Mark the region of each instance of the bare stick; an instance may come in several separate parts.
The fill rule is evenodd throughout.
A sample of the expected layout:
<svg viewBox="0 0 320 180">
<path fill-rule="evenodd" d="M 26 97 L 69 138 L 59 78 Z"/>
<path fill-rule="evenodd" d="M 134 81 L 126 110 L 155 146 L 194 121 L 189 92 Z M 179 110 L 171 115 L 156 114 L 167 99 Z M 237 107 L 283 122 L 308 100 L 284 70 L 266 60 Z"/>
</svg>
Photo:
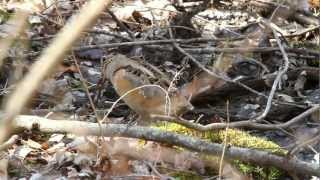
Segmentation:
<svg viewBox="0 0 320 180">
<path fill-rule="evenodd" d="M 103 124 L 103 135 L 108 137 L 112 136 L 136 138 L 170 144 L 191 150 L 212 155 L 221 155 L 223 149 L 223 145 L 209 142 L 201 139 L 178 134 L 166 131 L 162 131 L 157 129 L 145 127 L 114 124 Z M 272 154 L 268 152 L 244 148 L 228 146 L 226 149 L 225 154 L 226 159 L 230 160 L 234 159 L 263 166 L 273 166 L 290 172 L 294 171 L 299 174 L 320 176 L 320 165 L 309 163 L 293 158 L 290 159 Z M 32 129 L 36 123 L 40 131 L 53 133 L 54 132 L 74 133 L 80 135 L 87 135 L 100 136 L 98 123 L 93 123 L 65 120 L 50 120 L 43 118 L 32 116 L 18 116 L 14 122 L 14 127 L 17 129 Z"/>
<path fill-rule="evenodd" d="M 220 48 L 212 47 L 214 48 L 208 47 L 210 48 L 185 48 L 186 51 L 190 53 L 197 54 L 201 54 L 205 53 L 208 54 L 217 52 L 234 53 L 256 53 L 269 52 L 280 51 L 280 49 L 276 47 L 250 47 L 244 48 L 240 47 L 234 48 Z M 309 54 L 313 56 L 319 57 L 320 56 L 320 52 L 318 51 L 305 49 L 299 48 L 284 48 L 286 51 L 299 54 Z"/>
<path fill-rule="evenodd" d="M 173 43 L 176 49 L 178 50 L 183 54 L 189 58 L 195 64 L 202 70 L 207 73 L 211 76 L 222 80 L 226 82 L 232 83 L 236 84 L 245 89 L 255 94 L 260 96 L 265 97 L 265 95 L 259 92 L 244 84 L 237 81 L 235 81 L 229 78 L 212 71 L 211 71 L 204 66 L 199 62 L 192 56 L 187 52 L 179 46 L 178 45 L 177 43 Z"/>
<path fill-rule="evenodd" d="M 280 68 L 272 87 L 268 98 L 266 107 L 263 113 L 255 119 L 259 121 L 265 118 L 269 112 L 271 108 L 274 95 L 281 81 L 283 75 L 288 71 L 289 65 L 289 61 L 288 56 L 283 47 L 277 33 L 272 26 L 270 22 L 265 21 L 261 21 L 265 24 L 271 29 L 273 33 L 282 54 L 284 61 L 284 66 Z"/>
<path fill-rule="evenodd" d="M 317 111 L 320 109 L 320 105 L 315 105 L 315 106 L 307 110 L 299 115 L 284 123 L 278 124 L 263 124 L 254 122 L 251 120 L 242 121 L 238 122 L 232 122 L 228 125 L 227 123 L 214 123 L 206 125 L 203 125 L 191 122 L 187 120 L 182 119 L 182 118 L 178 119 L 174 117 L 161 115 L 151 115 L 152 120 L 153 119 L 172 122 L 180 124 L 186 127 L 200 131 L 206 131 L 222 129 L 226 128 L 228 126 L 231 128 L 244 128 L 262 130 L 276 130 L 287 129 L 294 124 L 295 124 L 301 121 L 308 116 Z"/>
<path fill-rule="evenodd" d="M 171 44 L 175 42 L 182 44 L 197 43 L 215 41 L 226 41 L 226 39 L 212 38 L 194 38 L 190 39 L 175 39 L 157 40 L 139 41 L 127 42 L 113 43 L 93 45 L 90 45 L 78 47 L 75 47 L 71 50 L 76 51 L 80 51 L 101 48 L 111 48 L 127 46 L 137 46 L 141 45 L 146 46 L 152 48 L 156 48 L 151 45 Z M 276 47 L 262 47 L 234 48 L 218 48 L 214 47 L 212 48 L 185 48 L 184 50 L 189 53 L 196 54 L 209 54 L 222 52 L 231 53 L 250 53 L 250 52 L 254 53 L 269 52 L 280 51 L 280 49 Z M 301 54 L 312 55 L 306 57 L 311 58 L 315 56 L 318 57 L 320 56 L 320 52 L 318 51 L 300 48 L 285 48 L 286 51 L 294 53 L 301 55 Z M 35 56 L 40 54 L 36 52 L 27 54 L 27 56 Z M 172 51 L 171 49 L 162 47 L 162 50 L 168 51 Z M 157 46 L 158 50 L 160 48 Z"/>
<path fill-rule="evenodd" d="M 230 121 L 229 114 L 230 116 L 229 111 L 229 101 L 227 101 L 227 127 L 225 129 L 225 134 L 223 142 L 223 149 L 222 154 L 220 159 L 219 168 L 219 180 L 221 180 L 223 169 L 223 164 L 226 148 L 227 147 L 228 135 L 229 123 Z"/>
<path fill-rule="evenodd" d="M 78 61 L 73 53 L 72 52 L 72 57 L 75 63 L 75 64 L 80 76 L 80 80 L 83 86 L 88 97 L 89 102 L 91 106 L 91 108 L 92 108 L 97 120 L 97 122 L 100 126 L 101 128 L 101 119 L 99 117 L 93 101 L 90 95 L 90 92 L 87 84 L 81 71 Z"/>
<path fill-rule="evenodd" d="M 112 11 L 108 10 L 107 11 L 108 13 L 112 18 L 118 25 L 122 30 L 126 31 L 132 40 L 135 40 L 135 37 L 133 32 L 122 23 Z"/>
<path fill-rule="evenodd" d="M 289 153 L 290 155 L 294 155 L 298 150 L 304 147 L 319 141 L 320 135 L 320 134 L 319 134 L 315 136 L 308 140 L 307 140 L 293 148 Z"/>
<path fill-rule="evenodd" d="M 92 99 L 90 95 L 89 89 L 81 71 L 79 64 L 75 56 L 74 57 L 74 53 L 72 53 L 72 57 L 75 63 L 75 64 L 80 76 L 80 79 L 87 95 L 92 109 L 93 109 L 94 113 L 96 117 L 97 122 L 100 128 L 99 130 L 100 134 L 97 147 L 97 159 L 99 159 L 97 162 L 99 162 L 101 156 L 100 157 L 101 151 L 101 146 L 100 146 L 102 141 L 100 140 L 105 140 L 102 137 L 102 133 L 101 118 L 99 118 L 98 114 Z"/>
<path fill-rule="evenodd" d="M 202 70 L 207 73 L 211 76 L 222 80 L 226 82 L 233 83 L 234 83 L 240 86 L 253 93 L 264 97 L 265 95 L 253 89 L 248 86 L 237 81 L 232 80 L 228 77 L 226 77 L 218 73 L 211 71 L 208 69 L 203 65 L 199 62 L 191 55 L 182 48 L 175 42 L 172 42 L 173 46 L 181 53 L 187 57 Z M 171 28 L 167 29 L 169 30 L 170 37 L 173 38 L 173 34 Z"/>
</svg>

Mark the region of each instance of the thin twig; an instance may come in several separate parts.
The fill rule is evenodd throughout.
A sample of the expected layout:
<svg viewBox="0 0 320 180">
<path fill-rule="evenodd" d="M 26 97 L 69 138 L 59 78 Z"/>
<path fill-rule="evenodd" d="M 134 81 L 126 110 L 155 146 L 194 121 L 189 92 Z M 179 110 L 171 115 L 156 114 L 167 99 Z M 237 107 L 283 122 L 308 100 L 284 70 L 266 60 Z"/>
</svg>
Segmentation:
<svg viewBox="0 0 320 180">
<path fill-rule="evenodd" d="M 113 33 L 105 30 L 97 29 L 92 30 L 87 31 L 88 33 L 97 34 L 102 34 L 110 36 L 114 36 L 114 37 L 128 41 L 131 41 L 132 39 L 125 36 L 121 35 L 117 33 Z"/>
<path fill-rule="evenodd" d="M 307 140 L 293 148 L 288 154 L 292 155 L 294 154 L 300 149 L 304 147 L 319 141 L 320 137 L 320 134 L 317 134 L 317 135 L 308 140 Z"/>
<path fill-rule="evenodd" d="M 108 9 L 107 11 L 108 13 L 112 18 L 118 25 L 121 29 L 128 33 L 128 34 L 132 40 L 135 40 L 135 36 L 134 36 L 133 32 L 130 32 L 132 31 L 120 21 L 112 11 Z"/>
<path fill-rule="evenodd" d="M 316 26 L 304 29 L 302 31 L 291 34 L 286 34 L 283 36 L 291 38 L 292 37 L 301 36 L 312 31 L 316 31 L 320 29 L 320 25 L 318 25 Z"/>
<path fill-rule="evenodd" d="M 256 123 L 251 120 L 242 121 L 238 122 L 233 122 L 229 123 L 229 125 L 226 123 L 214 123 L 206 125 L 197 124 L 190 121 L 182 118 L 178 119 L 175 117 L 168 116 L 162 115 L 151 115 L 152 120 L 153 119 L 172 122 L 180 124 L 189 128 L 194 129 L 200 131 L 207 131 L 223 129 L 227 127 L 228 126 L 231 128 L 245 128 L 249 129 L 266 130 L 278 130 L 289 129 L 292 125 L 297 123 L 301 121 L 308 116 L 317 111 L 320 109 L 320 105 L 316 105 L 295 117 L 284 123 L 278 124 L 266 124 Z"/>
<path fill-rule="evenodd" d="M 82 31 L 85 29 L 97 19 L 101 12 L 110 4 L 111 0 L 92 0 L 82 7 L 80 11 L 60 32 L 54 40 L 33 65 L 30 69 L 29 73 L 25 77 L 17 86 L 15 90 L 8 100 L 5 107 L 5 116 L 1 122 L 0 131 L 0 143 L 4 141 L 8 136 L 11 132 L 11 121 L 25 108 L 27 103 L 32 96 L 34 92 L 40 85 L 44 78 L 51 73 L 58 63 L 62 61 L 64 56 L 71 46 L 80 36 Z"/>
<path fill-rule="evenodd" d="M 170 39 L 160 40 L 138 41 L 131 42 L 111 43 L 94 45 L 90 45 L 78 47 L 73 48 L 74 51 L 79 51 L 100 48 L 111 48 L 125 46 L 146 45 L 167 44 L 178 43 L 183 44 L 211 42 L 211 41 L 215 42 L 225 40 L 225 41 L 228 39 L 210 38 L 193 38 L 189 39 Z M 279 48 L 275 47 L 248 47 L 244 48 L 240 47 L 232 48 L 218 48 L 215 47 L 211 48 L 185 48 L 185 52 L 186 51 L 190 53 L 215 53 L 219 52 L 232 53 L 257 53 L 268 52 L 281 51 Z M 318 51 L 299 48 L 285 48 L 286 51 L 301 54 L 308 54 L 316 56 L 320 56 L 320 52 Z"/>
<path fill-rule="evenodd" d="M 168 89 L 167 87 L 167 92 L 171 92 L 174 91 L 175 87 L 174 89 L 174 84 L 178 79 L 184 69 L 185 68 L 181 68 L 178 72 L 176 72 L 173 78 L 170 82 Z"/>
<path fill-rule="evenodd" d="M 225 134 L 223 142 L 223 149 L 222 154 L 220 159 L 219 168 L 219 180 L 221 180 L 223 169 L 223 163 L 226 149 L 227 145 L 228 137 L 228 132 L 230 120 L 229 115 L 230 115 L 229 112 L 229 101 L 227 101 L 227 121 L 226 123 L 227 125 L 225 129 Z"/>
<path fill-rule="evenodd" d="M 94 45 L 90 45 L 72 48 L 72 50 L 77 52 L 86 50 L 102 48 L 111 48 L 127 46 L 136 46 L 142 45 L 148 47 L 148 48 L 159 49 L 162 51 L 172 51 L 172 49 L 159 46 L 155 45 L 167 44 L 171 44 L 174 42 L 182 44 L 199 43 L 204 42 L 217 41 L 221 41 L 220 39 L 212 38 L 193 38 L 191 39 L 171 39 L 161 40 L 139 41 L 129 42 L 111 43 Z M 225 52 L 226 53 L 255 53 L 272 52 L 276 52 L 281 50 L 276 47 L 257 47 L 237 48 L 239 47 L 233 48 L 221 48 L 211 47 L 209 48 L 183 48 L 186 52 L 194 54 L 208 54 Z M 318 51 L 308 49 L 298 48 L 283 48 L 288 52 L 294 53 L 299 55 L 299 58 L 303 54 L 305 54 L 307 59 L 314 59 L 320 57 L 320 52 Z M 35 56 L 39 55 L 39 52 L 30 53 L 26 54 L 26 56 Z"/>
<path fill-rule="evenodd" d="M 204 42 L 217 41 L 217 39 L 215 38 L 195 38 L 191 39 L 173 39 L 157 40 L 139 41 L 126 42 L 116 43 L 111 43 L 94 45 L 90 45 L 78 47 L 73 48 L 74 51 L 79 51 L 92 49 L 101 48 L 111 48 L 125 46 L 147 45 L 162 44 L 170 44 L 173 42 L 182 43 L 186 44 L 196 42 Z"/>
<path fill-rule="evenodd" d="M 272 87 L 268 98 L 266 107 L 263 113 L 255 119 L 255 120 L 259 121 L 265 118 L 269 112 L 271 108 L 274 95 L 282 79 L 282 77 L 288 70 L 290 62 L 289 61 L 288 56 L 281 43 L 281 41 L 277 33 L 270 24 L 270 22 L 268 22 L 265 20 L 266 21 L 261 21 L 265 24 L 272 30 L 273 34 L 276 39 L 278 47 L 279 47 L 283 57 L 284 61 L 284 66 L 280 68 L 278 73 L 275 79 Z"/>
<path fill-rule="evenodd" d="M 237 81 L 232 80 L 228 77 L 222 75 L 215 72 L 211 71 L 208 69 L 194 58 L 193 56 L 188 53 L 183 49 L 175 42 L 172 42 L 173 46 L 181 53 L 189 58 L 195 64 L 202 70 L 207 73 L 213 77 L 220 79 L 226 82 L 233 83 L 234 83 L 246 89 L 251 92 L 260 96 L 265 96 L 265 95 Z M 173 38 L 173 34 L 171 28 L 167 29 L 169 30 L 170 37 Z"/>
<path fill-rule="evenodd" d="M 101 119 L 99 118 L 100 116 L 98 114 L 92 99 L 90 93 L 89 89 L 85 80 L 82 73 L 78 62 L 73 53 L 72 54 L 75 64 L 80 76 L 80 81 L 81 81 L 83 86 L 85 90 L 90 103 L 91 107 L 92 108 L 97 120 L 97 124 L 98 123 L 100 127 L 100 131 L 101 135 L 100 137 L 102 137 L 102 128 Z"/>
<path fill-rule="evenodd" d="M 195 64 L 202 70 L 207 73 L 211 76 L 222 80 L 226 82 L 232 83 L 236 84 L 245 89 L 255 94 L 260 96 L 265 97 L 265 95 L 259 92 L 244 84 L 233 80 L 228 77 L 221 75 L 215 72 L 211 71 L 208 69 L 203 65 L 199 62 L 192 56 L 179 46 L 178 45 L 177 43 L 173 43 L 176 49 L 178 50 L 183 54 L 189 58 Z"/>
</svg>

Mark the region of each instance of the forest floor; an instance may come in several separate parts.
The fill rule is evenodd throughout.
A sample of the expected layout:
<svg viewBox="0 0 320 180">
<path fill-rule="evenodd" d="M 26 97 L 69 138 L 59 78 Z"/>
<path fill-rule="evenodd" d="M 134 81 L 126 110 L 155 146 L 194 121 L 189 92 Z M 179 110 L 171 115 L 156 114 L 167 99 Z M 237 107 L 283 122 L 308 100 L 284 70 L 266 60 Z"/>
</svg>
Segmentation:
<svg viewBox="0 0 320 180">
<path fill-rule="evenodd" d="M 319 179 L 320 173 L 320 16 L 320 1 L 285 1 L 280 3 L 270 0 L 205 0 L 201 1 L 137 0 L 123 1 L 93 0 L 91 4 L 84 0 L 57 1 L 46 0 L 42 1 L 2 2 L 0 12 L 0 61 L 2 70 L 0 74 L 1 98 L 3 106 L 0 128 L 1 151 L 0 168 L 0 179 L 208 179 Z"/>
</svg>

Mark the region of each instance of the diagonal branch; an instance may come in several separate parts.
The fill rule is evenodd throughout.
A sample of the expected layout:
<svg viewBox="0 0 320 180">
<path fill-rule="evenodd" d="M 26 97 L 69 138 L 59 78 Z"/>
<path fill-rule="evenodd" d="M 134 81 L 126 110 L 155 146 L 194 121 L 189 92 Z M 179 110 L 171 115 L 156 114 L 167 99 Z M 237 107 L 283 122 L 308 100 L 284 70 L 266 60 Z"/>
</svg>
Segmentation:
<svg viewBox="0 0 320 180">
<path fill-rule="evenodd" d="M 8 136 L 11 132 L 11 121 L 23 110 L 35 91 L 39 86 L 44 78 L 51 73 L 58 63 L 62 61 L 64 56 L 85 29 L 91 25 L 94 21 L 111 1 L 109 0 L 92 0 L 85 5 L 80 11 L 60 32 L 48 48 L 45 49 L 43 53 L 30 69 L 30 72 L 26 76 L 17 86 L 15 90 L 9 98 L 7 103 L 5 107 L 5 111 L 6 115 L 2 120 L 0 126 L 0 143 L 4 141 Z"/>
</svg>

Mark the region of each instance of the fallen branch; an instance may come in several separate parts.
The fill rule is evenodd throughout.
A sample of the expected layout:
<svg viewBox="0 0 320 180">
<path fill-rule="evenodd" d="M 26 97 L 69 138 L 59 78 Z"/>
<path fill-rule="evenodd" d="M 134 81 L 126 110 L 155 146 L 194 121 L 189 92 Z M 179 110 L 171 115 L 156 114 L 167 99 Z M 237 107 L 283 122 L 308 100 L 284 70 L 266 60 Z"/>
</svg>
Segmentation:
<svg viewBox="0 0 320 180">
<path fill-rule="evenodd" d="M 276 47 L 249 47 L 241 48 L 243 47 L 231 48 L 218 48 L 211 47 L 207 48 L 185 48 L 186 51 L 190 53 L 197 54 L 204 54 L 202 53 L 209 54 L 218 52 L 231 53 L 256 53 L 271 52 L 280 51 L 280 48 Z M 302 54 L 306 54 L 318 57 L 320 57 L 320 52 L 318 51 L 300 48 L 284 48 L 284 50 L 291 53 Z"/>
<path fill-rule="evenodd" d="M 102 44 L 92 45 L 77 47 L 73 48 L 73 51 L 80 51 L 92 49 L 103 48 L 111 48 L 127 46 L 145 45 L 157 45 L 177 43 L 182 44 L 199 43 L 203 43 L 212 41 L 216 42 L 217 41 L 222 41 L 226 39 L 212 38 L 194 38 L 192 39 L 174 39 L 156 40 L 140 41 L 126 42 L 114 43 Z M 220 52 L 231 53 L 256 53 L 269 52 L 280 51 L 280 48 L 276 47 L 256 47 L 234 48 L 219 48 L 214 47 L 210 48 L 185 48 L 186 52 L 198 54 L 204 53 L 208 54 Z M 320 55 L 319 51 L 310 50 L 299 48 L 284 48 L 286 51 L 299 54 L 307 54 L 315 56 L 320 56 Z"/>
<path fill-rule="evenodd" d="M 173 39 L 157 40 L 153 40 L 141 41 L 141 40 L 126 42 L 115 43 L 101 44 L 84 46 L 78 47 L 74 47 L 72 50 L 76 52 L 93 49 L 106 48 L 113 48 L 131 46 L 145 46 L 146 48 L 150 48 L 159 50 L 164 51 L 172 51 L 172 49 L 164 47 L 158 46 L 157 45 L 169 44 L 176 43 L 182 44 L 199 43 L 222 41 L 226 41 L 226 39 L 212 38 L 194 38 L 190 39 Z M 208 48 L 183 48 L 186 52 L 194 54 L 208 54 L 225 52 L 226 53 L 253 53 L 274 52 L 278 52 L 281 50 L 277 47 L 249 47 L 243 48 L 239 47 L 231 48 L 222 48 L 210 47 Z M 312 50 L 300 48 L 283 48 L 288 52 L 297 54 L 296 56 L 307 59 L 307 60 L 312 59 L 317 59 L 320 55 L 319 51 Z M 31 57 L 38 56 L 40 52 L 30 53 L 25 55 Z M 234 39 L 235 40 L 242 39 L 240 38 L 242 37 Z M 303 57 L 302 55 L 308 55 Z M 13 55 L 9 57 L 14 57 Z M 231 41 L 233 40 L 228 40 Z M 291 56 L 294 54 L 290 55 Z"/>
<path fill-rule="evenodd" d="M 113 136 L 137 138 L 147 140 L 171 144 L 195 151 L 215 155 L 220 155 L 223 150 L 223 145 L 215 143 L 211 143 L 205 140 L 200 139 L 163 131 L 146 127 L 132 126 L 116 124 L 107 124 L 103 125 L 102 132 L 103 136 Z M 275 155 L 268 152 L 255 150 L 246 148 L 234 147 L 228 147 L 225 152 L 225 158 L 230 159 L 237 159 L 246 162 L 256 164 L 262 166 L 272 166 L 291 172 L 293 171 L 299 174 L 320 176 L 320 166 L 315 164 L 304 162 L 295 158 L 288 159 L 288 158 Z M 14 121 L 14 126 L 16 130 L 20 129 L 32 129 L 36 124 L 41 132 L 55 133 L 59 132 L 66 133 L 71 133 L 81 135 L 89 135 L 100 136 L 98 123 L 91 123 L 75 121 L 61 120 L 50 120 L 43 118 L 32 116 L 19 116 Z"/>
<path fill-rule="evenodd" d="M 274 81 L 267 101 L 266 107 L 263 113 L 257 117 L 255 119 L 259 121 L 265 118 L 269 112 L 271 108 L 274 95 L 276 91 L 280 85 L 281 84 L 281 80 L 284 74 L 288 71 L 290 62 L 288 56 L 281 43 L 281 41 L 277 33 L 273 27 L 276 26 L 275 25 L 270 22 L 266 20 L 262 20 L 262 23 L 266 25 L 271 29 L 279 47 L 283 57 L 283 67 L 280 67 L 276 77 Z"/>
</svg>

